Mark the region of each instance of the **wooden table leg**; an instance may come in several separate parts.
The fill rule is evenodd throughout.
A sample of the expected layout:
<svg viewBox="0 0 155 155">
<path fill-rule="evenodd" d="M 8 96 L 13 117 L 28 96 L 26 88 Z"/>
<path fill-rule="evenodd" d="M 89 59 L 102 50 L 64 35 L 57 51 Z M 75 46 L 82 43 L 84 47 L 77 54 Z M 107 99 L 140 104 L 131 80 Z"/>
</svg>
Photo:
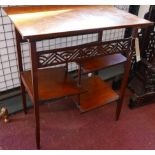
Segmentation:
<svg viewBox="0 0 155 155">
<path fill-rule="evenodd" d="M 18 64 L 19 72 L 22 72 L 23 70 L 22 58 L 21 51 L 20 43 L 22 40 L 21 36 L 18 31 L 19 30 L 15 29 L 16 37 L 17 52 L 18 60 Z M 26 93 L 24 85 L 21 79 L 21 76 L 20 79 L 21 90 L 22 100 L 23 108 L 25 115 L 27 113 L 26 98 Z"/>
<path fill-rule="evenodd" d="M 35 119 L 35 129 L 36 139 L 36 143 L 37 149 L 40 149 L 40 123 L 39 108 L 39 103 L 38 88 L 38 62 L 36 54 L 36 43 L 34 42 L 30 42 L 30 46 L 31 60 L 31 74 L 32 78 L 33 92 L 33 101 L 34 105 Z"/>
<path fill-rule="evenodd" d="M 127 86 L 129 74 L 130 70 L 131 64 L 132 55 L 130 55 L 130 57 L 125 65 L 125 71 L 122 82 L 120 92 L 120 97 L 117 103 L 116 114 L 116 120 L 120 119 L 119 118 L 122 107 L 124 97 L 125 93 L 125 90 Z"/>
<path fill-rule="evenodd" d="M 132 50 L 133 52 L 134 49 L 135 44 L 134 43 L 135 39 L 133 39 L 137 36 L 138 30 L 137 28 L 134 28 L 132 32 L 132 38 L 133 38 L 131 42 L 131 51 L 130 49 L 127 61 L 125 65 L 125 72 L 123 78 L 122 85 L 121 83 L 120 95 L 120 99 L 118 101 L 116 111 L 116 120 L 120 119 L 119 118 L 123 103 L 124 96 L 125 94 L 125 90 L 127 86 L 128 82 L 129 72 L 130 72 L 131 64 L 133 54 Z"/>
<path fill-rule="evenodd" d="M 78 76 L 78 82 L 77 83 L 80 88 L 81 82 L 81 64 L 78 64 L 78 68 L 77 72 Z"/>
<path fill-rule="evenodd" d="M 40 149 L 40 122 L 39 109 L 39 103 L 35 100 L 34 99 L 34 103 L 35 107 L 34 105 L 35 115 L 35 126 L 36 124 L 35 129 L 36 141 L 36 145 L 37 149 Z"/>
<path fill-rule="evenodd" d="M 27 115 L 27 111 L 26 100 L 26 92 L 25 87 L 22 81 L 20 79 L 21 86 L 21 90 L 22 98 L 22 102 L 25 115 L 26 113 Z"/>
</svg>

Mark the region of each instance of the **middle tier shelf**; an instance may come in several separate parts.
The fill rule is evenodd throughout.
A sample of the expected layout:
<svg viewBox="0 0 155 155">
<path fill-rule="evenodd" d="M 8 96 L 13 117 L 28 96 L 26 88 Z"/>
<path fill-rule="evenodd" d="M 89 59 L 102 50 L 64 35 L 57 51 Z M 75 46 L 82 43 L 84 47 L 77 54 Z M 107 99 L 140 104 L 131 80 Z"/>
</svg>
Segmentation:
<svg viewBox="0 0 155 155">
<path fill-rule="evenodd" d="M 86 59 L 88 60 L 81 60 L 76 62 L 80 65 L 81 65 L 82 71 L 83 75 L 84 74 L 97 71 L 102 69 L 116 65 L 123 63 L 127 61 L 127 58 L 121 54 L 119 53 L 115 53 L 117 54 L 113 54 L 104 56 L 100 56 L 92 58 Z"/>
<path fill-rule="evenodd" d="M 83 89 L 79 87 L 78 88 L 76 81 L 73 80 L 68 73 L 67 74 L 64 67 L 59 67 L 57 68 L 39 69 L 38 70 L 38 87 L 39 101 L 43 101 L 53 99 L 59 98 L 67 96 L 70 96 L 86 92 L 87 91 Z M 22 82 L 23 82 L 30 97 L 33 99 L 33 88 L 32 84 L 31 71 L 25 71 L 21 73 Z"/>
</svg>

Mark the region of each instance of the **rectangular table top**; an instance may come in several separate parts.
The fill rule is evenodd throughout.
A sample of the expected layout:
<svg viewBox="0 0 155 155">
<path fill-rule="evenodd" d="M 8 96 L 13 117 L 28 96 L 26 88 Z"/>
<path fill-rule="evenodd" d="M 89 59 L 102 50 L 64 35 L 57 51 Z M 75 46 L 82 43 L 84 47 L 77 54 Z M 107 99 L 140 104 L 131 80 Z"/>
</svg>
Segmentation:
<svg viewBox="0 0 155 155">
<path fill-rule="evenodd" d="M 131 14 L 111 6 L 98 6 L 30 6 L 18 7 L 20 6 L 3 8 L 10 18 L 24 39 L 28 39 L 33 40 L 40 38 L 45 38 L 51 35 L 55 36 L 59 36 L 65 33 L 80 32 L 84 32 L 96 30 L 100 30 L 116 28 L 139 27 L 143 27 L 154 24 L 147 20 L 143 19 Z"/>
</svg>

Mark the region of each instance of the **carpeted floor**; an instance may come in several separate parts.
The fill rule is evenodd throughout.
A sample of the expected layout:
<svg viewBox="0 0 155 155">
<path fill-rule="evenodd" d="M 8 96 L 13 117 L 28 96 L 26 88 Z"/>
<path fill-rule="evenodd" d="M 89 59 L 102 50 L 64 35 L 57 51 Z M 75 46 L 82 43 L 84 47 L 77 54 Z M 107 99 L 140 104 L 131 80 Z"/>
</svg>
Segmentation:
<svg viewBox="0 0 155 155">
<path fill-rule="evenodd" d="M 45 104 L 40 106 L 41 120 L 41 149 L 51 149 L 49 150 L 58 149 L 87 149 L 97 149 L 101 150 L 108 149 L 112 150 L 115 149 L 155 149 L 155 104 L 152 104 L 132 110 L 128 108 L 128 97 L 130 93 L 128 92 L 124 102 L 125 103 L 122 110 L 121 116 L 119 121 L 115 121 L 114 116 L 115 115 L 116 103 L 111 103 L 107 105 L 92 111 L 82 114 L 81 115 L 79 111 L 76 107 L 71 101 L 66 99 L 57 101 L 53 104 Z M 34 133 L 35 129 L 33 109 L 29 109 L 27 116 L 22 112 L 20 112 L 10 116 L 11 122 L 5 125 L 1 120 L 0 122 L 0 149 L 36 149 L 35 142 L 35 137 Z"/>
</svg>

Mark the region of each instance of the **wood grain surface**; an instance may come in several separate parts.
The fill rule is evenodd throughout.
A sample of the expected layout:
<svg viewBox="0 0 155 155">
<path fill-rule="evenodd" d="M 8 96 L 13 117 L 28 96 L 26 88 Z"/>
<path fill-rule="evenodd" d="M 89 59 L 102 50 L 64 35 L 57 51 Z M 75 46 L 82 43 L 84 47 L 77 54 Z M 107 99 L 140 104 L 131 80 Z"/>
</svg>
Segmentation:
<svg viewBox="0 0 155 155">
<path fill-rule="evenodd" d="M 18 7 L 20 6 L 4 8 L 5 11 L 11 19 L 15 25 L 18 30 L 21 34 L 23 38 L 28 39 L 26 38 L 32 39 L 40 37 L 43 38 L 46 34 L 46 36 L 52 34 L 54 35 L 66 32 L 70 33 L 72 32 L 79 31 L 77 32 L 89 30 L 87 31 L 94 30 L 107 29 L 127 27 L 143 27 L 153 23 L 144 19 L 141 19 L 136 16 L 126 12 L 118 9 L 112 6 L 107 6 L 103 5 L 105 6 L 32 6 Z"/>
</svg>

